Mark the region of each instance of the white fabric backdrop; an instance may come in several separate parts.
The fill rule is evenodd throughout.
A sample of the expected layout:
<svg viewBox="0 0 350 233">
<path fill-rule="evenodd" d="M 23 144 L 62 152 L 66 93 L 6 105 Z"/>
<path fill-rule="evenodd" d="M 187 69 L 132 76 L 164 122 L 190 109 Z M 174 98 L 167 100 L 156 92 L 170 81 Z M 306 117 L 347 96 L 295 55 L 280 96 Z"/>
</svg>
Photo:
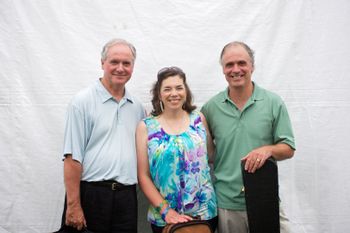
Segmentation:
<svg viewBox="0 0 350 233">
<path fill-rule="evenodd" d="M 226 86 L 218 61 L 220 51 L 225 44 L 233 40 L 245 40 L 256 52 L 256 69 L 253 78 L 258 84 L 281 95 L 289 110 L 297 142 L 297 150 L 294 159 L 279 163 L 280 173 L 280 190 L 284 207 L 291 221 L 293 232 L 321 233 L 341 233 L 350 231 L 350 159 L 349 155 L 350 109 L 350 63 L 350 2 L 346 0 L 325 1 L 297 0 L 240 0 L 204 1 L 194 0 L 154 1 L 132 0 L 128 1 L 66 0 L 0 0 L 0 81 L 0 232 L 48 232 L 56 230 L 60 223 L 64 192 L 61 154 L 66 106 L 73 95 L 102 75 L 100 64 L 100 51 L 104 43 L 115 37 L 125 38 L 136 45 L 138 55 L 134 75 L 128 86 L 129 90 L 141 99 L 149 109 L 150 96 L 149 91 L 158 70 L 164 66 L 177 65 L 185 70 L 198 107 Z"/>
</svg>

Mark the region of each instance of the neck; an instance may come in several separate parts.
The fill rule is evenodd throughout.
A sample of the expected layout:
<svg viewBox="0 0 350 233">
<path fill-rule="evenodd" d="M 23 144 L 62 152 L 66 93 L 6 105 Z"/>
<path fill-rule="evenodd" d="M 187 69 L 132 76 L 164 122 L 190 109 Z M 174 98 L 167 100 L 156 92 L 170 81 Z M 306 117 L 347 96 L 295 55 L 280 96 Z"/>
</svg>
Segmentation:
<svg viewBox="0 0 350 233">
<path fill-rule="evenodd" d="M 120 100 L 123 98 L 125 91 L 125 86 L 123 85 L 117 86 L 119 85 L 111 85 L 105 78 L 101 78 L 100 80 L 103 85 L 107 90 L 115 99 L 119 101 Z"/>
<path fill-rule="evenodd" d="M 174 111 L 166 110 L 160 115 L 159 121 L 162 126 L 162 127 L 166 133 L 175 135 L 176 134 L 180 134 L 184 132 L 188 129 L 190 122 L 190 120 L 187 112 L 182 109 Z"/>
<path fill-rule="evenodd" d="M 186 115 L 187 115 L 187 112 L 185 110 L 181 109 L 177 110 L 165 110 L 162 114 L 164 118 L 170 119 L 174 119 L 174 120 L 182 118 Z"/>
<path fill-rule="evenodd" d="M 254 87 L 253 83 L 249 83 L 251 84 L 246 87 L 242 87 L 236 88 L 229 87 L 229 94 L 228 92 L 229 97 L 237 106 L 241 111 L 247 101 L 251 96 L 253 92 Z"/>
</svg>

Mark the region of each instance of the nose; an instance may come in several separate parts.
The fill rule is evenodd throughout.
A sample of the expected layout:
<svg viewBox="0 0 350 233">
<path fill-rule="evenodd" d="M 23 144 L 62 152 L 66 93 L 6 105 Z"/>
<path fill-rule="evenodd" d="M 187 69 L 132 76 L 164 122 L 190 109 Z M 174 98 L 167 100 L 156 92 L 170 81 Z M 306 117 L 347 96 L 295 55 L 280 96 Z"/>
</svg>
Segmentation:
<svg viewBox="0 0 350 233">
<path fill-rule="evenodd" d="M 232 72 L 239 72 L 240 70 L 238 64 L 234 64 L 232 67 Z"/>
<path fill-rule="evenodd" d="M 119 63 L 116 65 L 116 70 L 121 72 L 122 70 L 123 72 L 124 68 L 123 64 Z"/>
<path fill-rule="evenodd" d="M 175 96 L 179 93 L 178 92 L 174 87 L 172 90 L 171 88 L 171 94 L 170 92 L 171 96 Z"/>
</svg>

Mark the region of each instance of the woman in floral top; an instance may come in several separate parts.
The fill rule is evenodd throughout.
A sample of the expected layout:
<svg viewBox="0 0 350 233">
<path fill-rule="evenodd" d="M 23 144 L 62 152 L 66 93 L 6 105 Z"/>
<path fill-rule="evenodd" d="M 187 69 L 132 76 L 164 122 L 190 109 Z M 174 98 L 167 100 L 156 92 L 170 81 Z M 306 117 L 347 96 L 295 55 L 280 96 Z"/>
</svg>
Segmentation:
<svg viewBox="0 0 350 233">
<path fill-rule="evenodd" d="M 152 90 L 153 97 L 152 102 L 153 108 L 152 115 L 143 120 L 138 126 L 136 134 L 138 165 L 138 174 L 139 184 L 151 204 L 148 212 L 148 216 L 153 232 L 161 232 L 166 223 L 187 222 L 195 216 L 208 221 L 214 233 L 217 223 L 217 209 L 216 198 L 210 176 L 210 171 L 208 163 L 208 155 L 214 154 L 214 147 L 204 116 L 199 112 L 195 110 L 196 107 L 192 105 L 192 95 L 188 87 L 185 74 L 180 68 L 174 67 L 162 68 L 158 73 L 158 78 Z"/>
</svg>

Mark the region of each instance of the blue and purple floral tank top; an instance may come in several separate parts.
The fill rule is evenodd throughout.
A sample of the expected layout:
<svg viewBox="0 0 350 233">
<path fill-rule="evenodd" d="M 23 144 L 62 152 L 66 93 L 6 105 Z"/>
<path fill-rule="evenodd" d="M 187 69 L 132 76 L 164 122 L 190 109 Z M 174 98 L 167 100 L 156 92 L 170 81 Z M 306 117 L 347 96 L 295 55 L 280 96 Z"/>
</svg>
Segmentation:
<svg viewBox="0 0 350 233">
<path fill-rule="evenodd" d="M 148 155 L 150 172 L 153 182 L 160 193 L 167 201 L 172 209 L 180 213 L 195 216 L 201 216 L 201 219 L 208 220 L 217 216 L 217 206 L 216 197 L 213 186 L 211 182 L 210 171 L 208 160 L 206 142 L 206 131 L 201 119 L 198 111 L 193 111 L 190 115 L 190 124 L 188 129 L 184 132 L 178 135 L 171 135 L 166 133 L 158 121 L 154 116 L 147 117 L 144 121 L 147 127 L 148 133 Z M 153 225 L 162 226 L 166 224 L 153 206 L 150 206 L 148 213 L 148 219 Z"/>
</svg>

